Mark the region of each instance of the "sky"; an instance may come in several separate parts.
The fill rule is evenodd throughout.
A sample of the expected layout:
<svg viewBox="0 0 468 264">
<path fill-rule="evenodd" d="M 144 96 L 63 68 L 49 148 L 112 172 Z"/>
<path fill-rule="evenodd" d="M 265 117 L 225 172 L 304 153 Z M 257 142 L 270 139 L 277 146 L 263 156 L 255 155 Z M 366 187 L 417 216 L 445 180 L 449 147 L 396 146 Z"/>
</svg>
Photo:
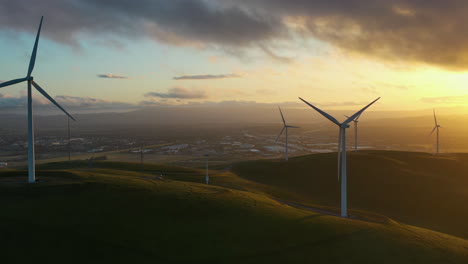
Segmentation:
<svg viewBox="0 0 468 264">
<path fill-rule="evenodd" d="M 44 18 L 34 76 L 36 81 L 64 106 L 76 111 L 85 109 L 95 111 L 123 111 L 149 107 L 188 105 L 207 105 L 212 106 L 252 104 L 265 105 L 282 105 L 286 107 L 308 107 L 298 100 L 299 96 L 324 109 L 358 109 L 378 97 L 382 97 L 374 110 L 413 110 L 439 108 L 456 110 L 468 106 L 468 98 L 468 2 L 461 0 L 287 0 L 135 0 L 47 0 L 39 1 L 17 0 L 0 0 L 0 82 L 25 76 L 40 17 Z M 0 90 L 0 109 L 24 109 L 26 89 L 25 83 Z M 35 106 L 47 105 L 47 101 L 36 92 Z"/>
</svg>

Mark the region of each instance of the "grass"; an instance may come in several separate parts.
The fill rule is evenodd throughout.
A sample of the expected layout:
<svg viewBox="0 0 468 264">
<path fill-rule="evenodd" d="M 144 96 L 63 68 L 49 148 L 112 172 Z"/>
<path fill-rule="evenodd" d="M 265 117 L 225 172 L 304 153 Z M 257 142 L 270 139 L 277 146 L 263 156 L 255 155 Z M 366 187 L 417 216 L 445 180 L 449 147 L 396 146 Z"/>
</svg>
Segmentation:
<svg viewBox="0 0 468 264">
<path fill-rule="evenodd" d="M 204 172 L 200 170 L 155 165 L 147 166 L 145 171 L 140 171 L 139 164 L 99 162 L 91 169 L 76 162 L 71 164 L 59 163 L 43 165 L 38 170 L 39 183 L 33 185 L 24 183 L 26 171 L 7 170 L 0 173 L 0 255 L 3 263 L 262 263 L 468 263 L 468 241 L 447 235 L 390 221 L 384 224 L 345 219 L 304 211 L 278 203 L 263 193 L 269 189 L 255 189 L 261 185 L 239 178 L 227 171 L 212 175 L 213 183 L 230 187 L 207 185 L 197 183 Z M 168 177 L 163 180 L 151 179 L 160 170 L 168 172 Z"/>
<path fill-rule="evenodd" d="M 369 211 L 385 215 L 398 221 L 458 236 L 467 239 L 468 235 L 468 212 L 465 207 L 468 202 L 468 154 L 459 154 L 433 155 L 425 153 L 386 151 L 363 151 L 356 153 L 348 151 L 348 200 L 350 209 Z M 234 172 L 241 177 L 297 195 L 296 199 L 306 203 L 319 204 L 323 206 L 339 207 L 340 187 L 337 178 L 337 160 L 336 153 L 326 153 L 292 158 L 289 162 L 274 160 L 264 160 L 239 163 L 232 168 Z"/>
</svg>

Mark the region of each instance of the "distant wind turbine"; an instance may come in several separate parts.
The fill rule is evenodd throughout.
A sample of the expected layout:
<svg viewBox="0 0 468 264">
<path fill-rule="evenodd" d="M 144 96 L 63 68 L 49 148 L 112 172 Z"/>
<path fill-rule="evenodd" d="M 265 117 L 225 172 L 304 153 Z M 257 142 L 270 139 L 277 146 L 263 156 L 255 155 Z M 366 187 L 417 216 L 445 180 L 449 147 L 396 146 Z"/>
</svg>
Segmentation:
<svg viewBox="0 0 468 264">
<path fill-rule="evenodd" d="M 70 118 L 68 117 L 67 119 L 68 133 L 68 161 L 71 161 L 71 140 L 70 123 Z"/>
<path fill-rule="evenodd" d="M 28 92 L 28 102 L 27 106 L 28 108 L 28 183 L 35 183 L 35 162 L 34 139 L 33 112 L 32 97 L 32 90 L 31 86 L 33 86 L 45 97 L 60 109 L 73 120 L 77 121 L 63 108 L 43 89 L 36 83 L 31 75 L 35 65 L 37 50 L 43 18 L 42 16 L 40 23 L 35 42 L 30 60 L 29 66 L 26 77 L 12 80 L 6 82 L 0 83 L 0 88 L 12 85 L 23 82 L 27 82 Z"/>
<path fill-rule="evenodd" d="M 353 120 L 352 119 L 354 126 L 354 137 L 355 135 L 354 144 L 354 151 L 357 152 L 358 150 L 357 144 L 358 138 L 358 121 L 359 123 L 358 119 L 360 118 L 360 115 L 358 116 Z M 345 115 L 346 118 L 350 118 L 350 117 Z"/>
<path fill-rule="evenodd" d="M 341 217 L 348 217 L 347 210 L 347 189 L 346 154 L 346 128 L 349 128 L 349 123 L 354 120 L 359 116 L 369 107 L 381 98 L 380 97 L 375 100 L 348 118 L 342 123 L 338 122 L 335 118 L 311 104 L 299 97 L 299 99 L 314 109 L 336 125 L 340 128 L 339 132 L 338 147 L 338 179 L 340 179 L 340 173 L 341 175 Z"/>
<path fill-rule="evenodd" d="M 140 160 L 141 170 L 144 171 L 144 151 L 142 147 L 140 147 Z"/>
<path fill-rule="evenodd" d="M 209 167 L 208 163 L 209 155 L 207 154 L 203 155 L 206 157 L 206 169 L 205 182 L 208 186 L 209 183 Z"/>
<path fill-rule="evenodd" d="M 280 107 L 278 107 L 280 112 L 283 123 L 283 128 L 280 133 L 277 137 L 275 141 L 276 143 L 281 135 L 282 135 L 283 131 L 285 131 L 286 138 L 285 145 L 285 160 L 288 161 L 288 128 L 300 128 L 296 126 L 293 126 L 287 125 L 284 117 Z"/>
<path fill-rule="evenodd" d="M 435 126 L 431 132 L 430 135 L 432 135 L 436 129 L 436 154 L 439 154 L 439 128 L 442 127 L 438 124 L 435 112 L 435 110 L 433 110 L 434 112 L 434 116 Z"/>
</svg>

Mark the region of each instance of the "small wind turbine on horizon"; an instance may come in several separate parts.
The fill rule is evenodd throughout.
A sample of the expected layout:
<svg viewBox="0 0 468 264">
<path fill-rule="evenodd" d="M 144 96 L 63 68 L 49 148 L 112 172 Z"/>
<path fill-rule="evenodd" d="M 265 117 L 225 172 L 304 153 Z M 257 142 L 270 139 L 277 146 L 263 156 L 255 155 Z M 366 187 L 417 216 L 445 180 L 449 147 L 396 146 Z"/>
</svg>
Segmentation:
<svg viewBox="0 0 468 264">
<path fill-rule="evenodd" d="M 357 152 L 358 150 L 357 144 L 358 138 L 358 121 L 359 123 L 358 119 L 360 118 L 360 115 L 358 116 L 354 119 L 351 121 L 353 121 L 354 129 L 354 152 Z M 350 118 L 349 116 L 345 115 L 346 118 Z"/>
<path fill-rule="evenodd" d="M 281 135 L 282 135 L 283 131 L 285 131 L 286 138 L 285 145 L 285 160 L 288 161 L 288 128 L 300 128 L 296 126 L 293 126 L 287 125 L 284 117 L 280 107 L 278 106 L 281 116 L 283 123 L 283 128 L 277 137 L 275 141 L 276 143 Z"/>
<path fill-rule="evenodd" d="M 38 45 L 41 29 L 43 20 L 42 16 L 36 37 L 35 42 L 30 60 L 29 66 L 26 77 L 12 80 L 6 82 L 0 83 L 0 88 L 16 84 L 23 82 L 27 82 L 28 100 L 27 106 L 28 112 L 28 183 L 35 183 L 35 162 L 34 139 L 33 111 L 32 92 L 32 86 L 51 102 L 55 105 L 61 110 L 70 118 L 75 121 L 77 121 L 62 107 L 43 89 L 34 81 L 32 74 L 35 64 Z"/>
<path fill-rule="evenodd" d="M 71 140 L 70 123 L 70 119 L 71 118 L 67 117 L 67 121 L 68 135 L 68 161 L 71 161 Z"/>
<path fill-rule="evenodd" d="M 205 182 L 208 186 L 209 184 L 209 167 L 208 163 L 209 159 L 209 155 L 207 154 L 203 155 L 206 157 L 206 169 Z"/>
<path fill-rule="evenodd" d="M 364 111 L 378 100 L 380 99 L 380 97 L 376 99 L 372 102 L 351 116 L 341 123 L 334 118 L 330 115 L 299 97 L 299 99 L 314 109 L 326 118 L 335 124 L 339 127 L 338 152 L 338 180 L 340 180 L 340 174 L 341 176 L 341 217 L 348 217 L 347 210 L 347 181 L 346 158 L 346 128 L 349 128 L 349 123 L 354 120 L 361 115 Z"/>
<path fill-rule="evenodd" d="M 436 154 L 439 154 L 439 142 L 440 144 L 439 139 L 439 128 L 441 128 L 442 127 L 438 124 L 436 116 L 435 109 L 433 110 L 434 116 L 435 125 L 434 127 L 430 134 L 431 135 L 433 134 L 436 129 Z"/>
</svg>

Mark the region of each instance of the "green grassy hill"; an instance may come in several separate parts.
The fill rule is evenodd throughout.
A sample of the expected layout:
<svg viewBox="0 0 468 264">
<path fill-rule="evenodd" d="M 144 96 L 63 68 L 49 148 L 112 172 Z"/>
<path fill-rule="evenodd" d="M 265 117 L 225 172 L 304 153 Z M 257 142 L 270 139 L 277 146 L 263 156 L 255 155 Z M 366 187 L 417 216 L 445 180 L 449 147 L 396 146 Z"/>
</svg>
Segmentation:
<svg viewBox="0 0 468 264">
<path fill-rule="evenodd" d="M 370 211 L 388 216 L 398 221 L 458 236 L 467 239 L 468 235 L 468 212 L 467 208 L 468 200 L 468 154 L 449 154 L 436 156 L 431 154 L 423 153 L 384 151 L 362 151 L 357 153 L 348 152 L 348 199 L 350 209 Z M 274 160 L 265 160 L 239 163 L 233 167 L 233 171 L 238 175 L 247 179 L 297 194 L 304 203 L 313 203 L 326 206 L 339 207 L 340 187 L 337 178 L 337 153 L 326 153 L 292 158 L 289 162 Z"/>
<path fill-rule="evenodd" d="M 91 170 L 76 162 L 71 164 L 63 163 L 43 165 L 38 172 L 39 183 L 26 185 L 26 171 L 5 170 L 0 172 L 0 252 L 2 263 L 251 263 L 468 263 L 468 241 L 447 235 L 391 221 L 376 223 L 338 218 L 293 208 L 279 203 L 269 198 L 257 185 L 238 178 L 228 172 L 220 173 L 212 177 L 213 183 L 233 188 L 196 183 L 203 180 L 203 171 L 149 164 L 142 173 L 138 164 L 97 162 Z M 168 176 L 162 180 L 154 178 L 164 171 Z"/>
</svg>

